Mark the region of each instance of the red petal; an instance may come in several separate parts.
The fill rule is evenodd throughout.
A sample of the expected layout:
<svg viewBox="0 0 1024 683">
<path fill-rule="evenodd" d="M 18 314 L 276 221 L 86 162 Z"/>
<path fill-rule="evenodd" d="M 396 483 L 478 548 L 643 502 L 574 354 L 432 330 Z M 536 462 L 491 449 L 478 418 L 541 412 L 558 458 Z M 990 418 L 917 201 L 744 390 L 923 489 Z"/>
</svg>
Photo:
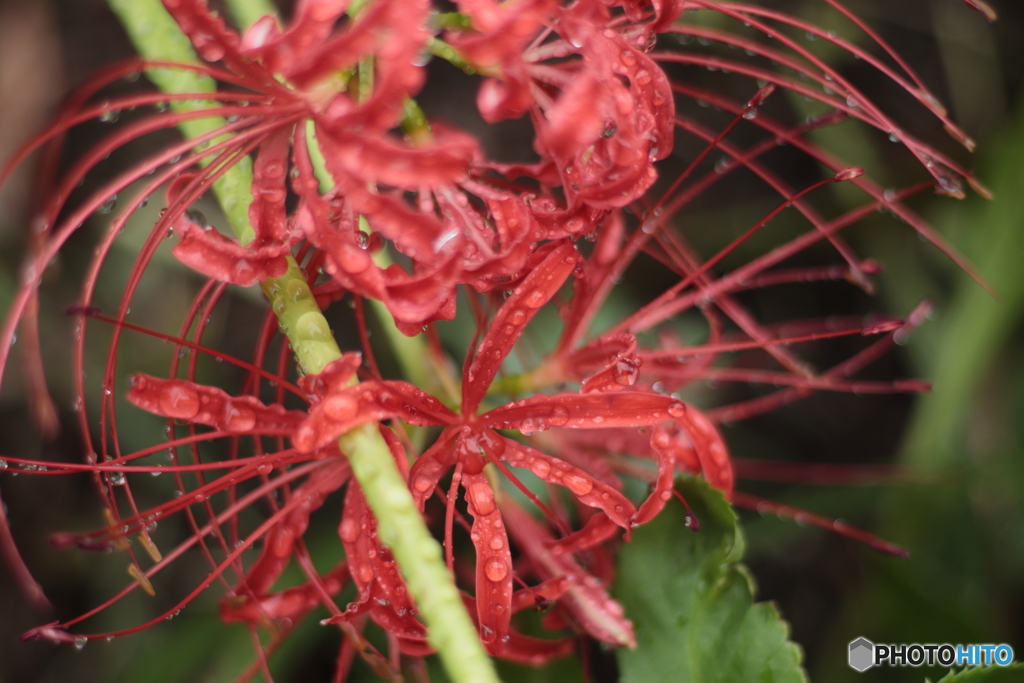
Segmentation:
<svg viewBox="0 0 1024 683">
<path fill-rule="evenodd" d="M 293 14 L 287 30 L 281 33 L 276 17 L 268 16 L 255 23 L 244 35 L 241 46 L 242 53 L 249 57 L 258 59 L 272 72 L 285 74 L 287 69 L 296 70 L 314 46 L 318 46 L 330 36 L 337 19 L 344 14 L 348 2 L 341 0 L 301 0 Z"/>
<path fill-rule="evenodd" d="M 471 160 L 477 149 L 477 143 L 467 135 L 449 135 L 445 143 L 412 147 L 383 136 L 368 137 L 350 132 L 348 127 L 317 119 L 316 133 L 327 159 L 328 166 L 337 182 L 344 183 L 346 197 L 356 191 L 358 197 L 373 196 L 365 190 L 367 181 L 405 189 L 417 189 L 424 186 L 434 186 L 452 183 L 465 177 Z M 359 206 L 355 210 L 373 214 Z"/>
<path fill-rule="evenodd" d="M 507 498 L 502 501 L 501 507 L 503 518 L 518 547 L 529 560 L 540 578 L 547 579 L 565 575 L 573 579 L 573 586 L 560 598 L 559 603 L 587 633 L 598 640 L 618 646 L 636 647 L 636 640 L 631 622 L 623 616 L 624 611 L 621 605 L 610 597 L 596 578 L 587 574 L 569 555 L 555 555 L 548 546 L 555 540 L 547 529 L 520 507 Z"/>
<path fill-rule="evenodd" d="M 452 448 L 452 442 L 460 433 L 460 429 L 445 429 L 431 447 L 421 455 L 411 467 L 409 478 L 411 492 L 415 501 L 422 513 L 426 500 L 432 495 L 439 481 L 454 462 Z"/>
<path fill-rule="evenodd" d="M 505 439 L 505 451 L 500 457 L 513 466 L 527 468 L 544 481 L 566 487 L 580 502 L 603 511 L 617 524 L 622 528 L 629 529 L 632 517 L 636 510 L 632 503 L 624 496 L 613 488 L 593 478 L 585 472 L 562 461 L 530 447 L 509 439 Z"/>
<path fill-rule="evenodd" d="M 415 610 L 391 553 L 380 541 L 376 534 L 377 522 L 368 507 L 361 489 L 355 485 L 350 485 L 346 497 L 342 520 L 339 531 L 349 564 L 351 574 L 360 596 L 359 602 L 370 611 L 371 618 L 389 633 L 397 636 L 418 639 L 425 635 L 425 628 L 414 618 Z M 359 606 L 349 605 L 349 613 L 361 611 Z"/>
<path fill-rule="evenodd" d="M 642 503 L 635 516 L 633 521 L 635 525 L 643 524 L 654 518 L 664 507 L 672 497 L 675 473 L 675 464 L 674 451 L 671 446 L 672 439 L 667 430 L 659 425 L 652 430 L 650 441 L 651 448 L 657 458 L 658 472 L 654 488 L 649 497 Z"/>
<path fill-rule="evenodd" d="M 227 28 L 223 20 L 210 11 L 205 0 L 163 0 L 163 4 L 189 39 L 202 58 L 210 62 L 221 61 L 236 74 L 253 79 L 261 83 L 274 83 L 272 76 L 260 66 L 245 58 L 241 53 L 239 36 L 233 31 Z"/>
<path fill-rule="evenodd" d="M 287 195 L 286 182 L 289 155 L 291 144 L 292 127 L 288 126 L 272 134 L 260 147 L 254 166 L 254 178 L 252 184 L 253 201 L 249 209 L 249 217 L 256 234 L 255 247 L 273 244 L 289 243 L 290 236 L 286 227 L 285 200 Z"/>
<path fill-rule="evenodd" d="M 311 397 L 311 401 L 321 399 L 329 391 L 341 391 L 350 385 L 361 363 L 361 352 L 346 352 L 340 358 L 328 363 L 320 373 L 303 375 L 298 381 L 299 387 Z"/>
<path fill-rule="evenodd" d="M 533 269 L 500 308 L 479 345 L 468 369 L 463 376 L 463 397 L 462 414 L 467 415 L 475 412 L 502 363 L 529 322 L 543 305 L 550 300 L 572 272 L 578 261 L 578 253 L 572 243 L 562 243 L 551 250 L 540 264 Z"/>
<path fill-rule="evenodd" d="M 239 433 L 291 433 L 302 421 L 305 416 L 301 411 L 288 411 L 278 404 L 266 406 L 253 396 L 232 397 L 221 389 L 182 380 L 162 379 L 143 374 L 135 374 L 130 379 L 130 388 L 127 395 L 128 400 L 140 408 L 161 416 L 214 427 L 220 430 Z"/>
<path fill-rule="evenodd" d="M 639 376 L 639 369 L 644 361 L 633 354 L 637 341 L 633 335 L 624 334 L 614 336 L 606 341 L 602 340 L 596 345 L 589 345 L 585 348 L 592 353 L 606 354 L 606 363 L 603 368 L 587 377 L 582 382 L 581 393 L 620 391 L 635 384 Z M 569 362 L 576 362 L 578 371 L 581 364 L 578 358 L 574 357 Z"/>
<path fill-rule="evenodd" d="M 562 575 L 544 581 L 537 585 L 520 589 L 513 594 L 512 603 L 513 614 L 531 608 L 544 608 L 544 603 L 555 601 L 567 592 L 572 585 L 572 581 L 569 576 Z"/>
<path fill-rule="evenodd" d="M 350 479 L 351 471 L 347 459 L 336 457 L 327 462 L 291 493 L 291 500 L 303 501 L 266 535 L 263 549 L 259 557 L 246 574 L 245 587 L 259 596 L 269 592 L 281 573 L 291 560 L 295 541 L 305 533 L 311 513 L 320 506 L 326 496 L 339 488 Z"/>
<path fill-rule="evenodd" d="M 389 72 L 405 66 L 406 70 L 422 71 L 414 65 L 416 55 L 424 48 L 430 36 L 426 29 L 429 3 L 424 0 L 377 0 L 360 13 L 358 21 L 349 22 L 346 30 L 328 38 L 311 49 L 295 50 L 291 59 L 282 64 L 283 72 L 299 88 L 308 88 L 346 68 L 353 66 L 361 59 L 375 53 L 383 63 L 376 66 L 382 72 L 380 80 L 388 80 Z M 333 13 L 332 3 L 321 3 L 317 10 L 329 10 Z M 398 74 L 398 81 L 409 79 L 407 74 Z M 381 87 L 389 91 L 387 84 L 377 83 L 375 90 Z"/>
<path fill-rule="evenodd" d="M 271 594 L 258 594 L 256 600 L 245 594 L 221 600 L 219 608 L 221 619 L 226 623 L 246 622 L 252 624 L 265 624 L 267 619 L 281 620 L 288 619 L 295 624 L 313 609 L 322 603 L 322 589 L 332 596 L 337 595 L 350 578 L 347 564 L 343 560 L 329 572 L 320 577 L 319 585 L 309 582 Z"/>
<path fill-rule="evenodd" d="M 277 244 L 253 250 L 245 247 L 213 230 L 205 230 L 183 217 L 174 223 L 181 240 L 171 251 L 182 263 L 204 275 L 239 286 L 248 287 L 267 279 L 282 276 L 288 267 L 286 256 L 291 253 L 288 245 Z"/>
<path fill-rule="evenodd" d="M 342 434 L 362 424 L 396 417 L 400 417 L 411 424 L 423 426 L 445 424 L 451 424 L 456 416 L 432 396 L 405 382 L 393 381 L 367 381 L 351 387 L 332 389 L 311 409 L 308 417 L 295 431 L 292 437 L 293 445 L 301 452 L 309 452 L 330 444 Z"/>
<path fill-rule="evenodd" d="M 374 264 L 369 251 L 356 242 L 358 230 L 356 226 L 354 208 L 345 205 L 337 218 L 332 221 L 329 216 L 340 211 L 319 195 L 307 151 L 304 131 L 299 129 L 295 137 L 295 162 L 300 174 L 294 189 L 304 199 L 297 213 L 297 223 L 310 242 L 328 254 L 326 270 L 342 287 L 361 296 L 378 300 L 385 304 L 402 330 L 408 334 L 418 333 L 423 324 L 438 319 L 454 318 L 454 285 L 460 270 L 457 252 L 447 248 L 443 257 L 435 252 L 430 236 L 439 237 L 440 222 L 429 223 L 425 232 L 415 220 L 403 221 L 402 216 L 420 219 L 419 215 L 402 206 L 397 207 L 401 214 L 392 221 L 380 211 L 374 219 L 375 228 L 390 230 L 403 248 L 421 255 L 428 253 L 427 265 L 411 276 L 398 266 L 384 270 Z M 413 227 L 411 238 L 405 235 Z"/>
<path fill-rule="evenodd" d="M 469 512 L 473 517 L 471 537 L 476 549 L 476 597 L 481 639 L 488 647 L 492 654 L 500 654 L 508 631 L 511 615 L 512 580 L 513 576 L 511 554 L 508 541 L 491 487 L 483 473 L 470 474 L 463 472 L 462 485 L 465 489 Z"/>
<path fill-rule="evenodd" d="M 591 516 L 582 529 L 558 540 L 551 544 L 551 549 L 555 554 L 574 553 L 591 548 L 613 537 L 619 530 L 620 526 L 615 524 L 605 513 L 598 513 Z"/>
<path fill-rule="evenodd" d="M 497 408 L 480 417 L 488 426 L 497 429 L 518 429 L 526 434 L 557 427 L 591 429 L 621 427 L 643 427 L 685 417 L 688 412 L 684 403 L 670 397 L 646 392 L 626 391 L 618 393 L 538 395 Z"/>
<path fill-rule="evenodd" d="M 687 411 L 687 416 L 678 422 L 686 431 L 692 441 L 701 464 L 701 470 L 704 477 L 710 484 L 724 492 L 728 499 L 731 495 L 735 482 L 735 477 L 729 452 L 724 440 L 715 425 L 699 411 L 691 407 Z"/>
<path fill-rule="evenodd" d="M 286 257 L 290 252 L 290 243 L 285 241 L 262 239 L 262 234 L 257 231 L 257 239 L 252 245 L 242 246 L 236 241 L 226 237 L 210 226 L 197 224 L 192 218 L 193 214 L 184 210 L 189 202 L 183 205 L 182 197 L 194 180 L 194 174 L 182 174 L 169 184 L 166 194 L 169 206 L 178 206 L 177 213 L 170 222 L 181 239 L 171 252 L 186 265 L 207 276 L 241 286 L 250 286 L 268 278 L 280 276 L 288 269 Z M 250 215 L 254 221 L 254 229 L 263 230 L 263 213 L 250 211 Z M 262 208 L 266 203 L 258 203 Z M 281 188 L 282 202 L 284 194 Z M 278 217 L 283 220 L 283 213 Z"/>
<path fill-rule="evenodd" d="M 510 629 L 501 652 L 501 658 L 506 660 L 525 664 L 536 667 L 542 666 L 551 660 L 569 655 L 575 650 L 575 640 L 570 638 L 552 640 L 530 637 Z"/>
</svg>

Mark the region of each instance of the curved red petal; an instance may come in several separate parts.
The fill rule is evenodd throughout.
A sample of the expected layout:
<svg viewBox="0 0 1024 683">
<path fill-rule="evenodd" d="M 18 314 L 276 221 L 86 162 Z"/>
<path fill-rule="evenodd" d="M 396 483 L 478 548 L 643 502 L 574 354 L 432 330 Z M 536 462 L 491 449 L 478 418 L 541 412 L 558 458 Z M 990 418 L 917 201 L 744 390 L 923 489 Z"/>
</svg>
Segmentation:
<svg viewBox="0 0 1024 683">
<path fill-rule="evenodd" d="M 543 305 L 551 299 L 576 267 L 579 257 L 574 245 L 570 243 L 563 243 L 554 247 L 539 264 L 523 280 L 512 295 L 502 305 L 477 348 L 472 361 L 463 376 L 463 415 L 475 412 L 505 358 L 509 353 L 525 327 Z"/>
<path fill-rule="evenodd" d="M 288 411 L 278 404 L 267 406 L 252 396 L 232 397 L 221 389 L 184 380 L 158 378 L 139 373 L 129 379 L 130 387 L 126 397 L 130 402 L 147 411 L 161 416 L 180 420 L 193 424 L 203 424 L 225 431 L 239 433 L 291 433 L 302 421 L 306 415 L 300 411 Z"/>
<path fill-rule="evenodd" d="M 518 505 L 506 498 L 501 502 L 501 511 L 510 533 L 523 554 L 527 557 L 540 578 L 547 579 L 565 575 L 572 579 L 574 585 L 559 599 L 559 605 L 591 636 L 601 641 L 617 646 L 636 647 L 636 640 L 632 624 L 624 615 L 624 608 L 609 595 L 598 579 L 589 575 L 567 554 L 555 554 L 549 546 L 555 540 L 547 529 Z"/>
<path fill-rule="evenodd" d="M 213 229 L 207 230 L 183 217 L 174 223 L 181 241 L 173 247 L 172 252 L 177 259 L 197 272 L 218 280 L 245 287 L 252 286 L 264 280 L 281 276 L 288 268 L 287 257 L 291 252 L 287 244 L 277 244 L 255 249 L 244 247 Z"/>
<path fill-rule="evenodd" d="M 423 426 L 450 424 L 456 416 L 432 396 L 407 383 L 398 381 L 365 381 L 354 386 L 334 389 L 329 388 L 324 398 L 312 407 L 308 416 L 294 432 L 291 440 L 299 452 L 309 452 L 329 444 L 342 434 L 362 424 L 396 417 L 400 417 L 411 424 Z"/>
<path fill-rule="evenodd" d="M 471 537 L 476 550 L 476 599 L 481 639 L 488 647 L 492 654 L 500 654 L 508 631 L 511 617 L 512 580 L 513 576 L 511 554 L 507 537 L 493 491 L 484 473 L 473 474 L 464 472 L 462 476 L 462 485 L 465 489 L 469 512 L 473 517 Z"/>
<path fill-rule="evenodd" d="M 613 488 L 595 479 L 582 470 L 533 448 L 509 439 L 504 439 L 505 449 L 500 458 L 513 466 L 527 468 L 539 478 L 547 482 L 565 487 L 582 503 L 601 510 L 620 527 L 628 530 L 636 508 L 626 497 Z"/>
</svg>

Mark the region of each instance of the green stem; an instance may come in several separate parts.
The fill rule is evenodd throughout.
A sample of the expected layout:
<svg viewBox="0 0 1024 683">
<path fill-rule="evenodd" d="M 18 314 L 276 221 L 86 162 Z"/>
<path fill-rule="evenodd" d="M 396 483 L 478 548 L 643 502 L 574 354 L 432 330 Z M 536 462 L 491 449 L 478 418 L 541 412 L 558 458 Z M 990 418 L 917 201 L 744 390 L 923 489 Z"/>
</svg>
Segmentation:
<svg viewBox="0 0 1024 683">
<path fill-rule="evenodd" d="M 189 41 L 158 0 L 108 0 L 108 5 L 120 20 L 140 56 L 148 60 L 182 63 L 201 63 Z M 231 168 L 213 185 L 214 192 L 232 227 L 243 244 L 251 242 L 256 237 L 248 219 L 248 208 L 251 203 L 252 163 L 247 156 Z M 211 93 L 216 91 L 216 83 L 210 77 L 190 71 L 178 69 L 158 68 L 146 70 L 146 76 L 161 90 L 168 93 Z M 227 122 L 220 116 L 210 116 L 205 118 L 181 122 L 178 127 L 186 138 L 191 139 L 225 126 Z M 217 106 L 216 102 L 197 100 L 171 102 L 172 111 L 187 112 L 205 110 Z M 217 138 L 212 144 L 224 138 Z"/>
<path fill-rule="evenodd" d="M 276 8 L 271 0 L 227 0 L 226 4 L 228 13 L 234 24 L 246 30 L 264 16 L 276 14 Z"/>
<path fill-rule="evenodd" d="M 497 683 L 498 679 L 442 557 L 441 547 L 428 530 L 375 422 L 355 429 L 339 438 L 339 447 L 351 462 L 353 472 L 377 518 L 379 539 L 390 547 L 428 629 L 429 643 L 437 650 L 454 683 Z M 298 264 L 291 258 L 285 275 L 260 283 L 304 373 L 318 373 L 342 354 Z M 147 59 L 188 63 L 200 61 L 186 38 L 158 0 L 108 0 L 110 6 L 120 19 L 140 54 Z M 251 200 L 252 165 L 248 159 L 229 170 L 213 189 L 241 243 L 249 243 L 255 236 L 247 215 Z M 191 72 L 155 68 L 146 73 L 161 90 L 172 93 L 200 93 L 216 91 L 216 82 Z M 226 122 L 213 116 L 179 126 L 188 139 L 215 129 Z M 177 110 L 202 109 L 213 105 L 202 102 L 177 103 Z M 236 15 L 250 17 L 252 13 L 240 13 L 241 0 L 232 3 Z"/>
</svg>

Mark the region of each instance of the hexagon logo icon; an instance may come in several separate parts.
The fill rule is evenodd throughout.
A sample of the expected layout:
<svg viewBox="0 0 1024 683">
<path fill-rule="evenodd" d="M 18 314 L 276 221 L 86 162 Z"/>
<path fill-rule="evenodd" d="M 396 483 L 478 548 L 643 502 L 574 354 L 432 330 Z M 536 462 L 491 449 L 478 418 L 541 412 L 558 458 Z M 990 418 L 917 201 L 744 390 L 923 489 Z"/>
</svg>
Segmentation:
<svg viewBox="0 0 1024 683">
<path fill-rule="evenodd" d="M 861 673 L 874 665 L 874 644 L 870 641 L 862 637 L 850 642 L 849 647 L 848 663 L 850 667 Z"/>
</svg>

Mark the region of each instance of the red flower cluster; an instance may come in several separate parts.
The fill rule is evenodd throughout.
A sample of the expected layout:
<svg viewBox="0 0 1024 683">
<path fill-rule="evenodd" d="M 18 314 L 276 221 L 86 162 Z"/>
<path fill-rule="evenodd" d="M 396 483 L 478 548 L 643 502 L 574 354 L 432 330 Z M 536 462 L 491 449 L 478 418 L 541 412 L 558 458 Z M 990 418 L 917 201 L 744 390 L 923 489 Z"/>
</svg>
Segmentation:
<svg viewBox="0 0 1024 683">
<path fill-rule="evenodd" d="M 92 472 L 110 521 L 95 533 L 57 536 L 54 542 L 89 549 L 125 548 L 136 533 L 154 562 L 145 572 L 132 554 L 133 583 L 105 607 L 192 548 L 200 548 L 213 570 L 171 613 L 229 571 L 223 619 L 274 628 L 275 642 L 312 609 L 322 605 L 347 634 L 339 669 L 358 651 L 380 672 L 394 672 L 359 633 L 368 614 L 408 656 L 428 653 L 424 627 L 336 439 L 358 425 L 377 423 L 422 512 L 431 520 L 430 498 L 443 501 L 445 550 L 491 654 L 536 664 L 572 650 L 574 640 L 530 638 L 514 629 L 514 613 L 538 605 L 555 605 L 545 623 L 555 631 L 570 628 L 612 645 L 633 645 L 632 625 L 607 592 L 616 537 L 653 518 L 671 498 L 677 472 L 697 473 L 733 497 L 734 467 L 715 423 L 754 415 L 820 390 L 917 391 L 921 383 L 860 381 L 850 378 L 921 320 L 923 308 L 907 320 L 843 325 L 814 321 L 782 326 L 762 325 L 736 295 L 743 290 L 789 282 L 846 278 L 867 288 L 877 265 L 854 254 L 838 233 L 871 211 L 889 209 L 935 243 L 937 239 L 901 200 L 927 188 L 962 196 L 961 177 L 983 192 L 964 169 L 910 136 L 839 74 L 785 32 L 791 28 L 826 38 L 869 63 L 919 98 L 965 144 L 969 144 L 902 61 L 898 70 L 842 38 L 771 9 L 698 0 L 459 1 L 459 16 L 436 14 L 426 0 L 373 0 L 352 17 L 341 0 L 301 0 L 287 28 L 268 16 L 239 36 L 199 0 L 162 0 L 208 65 L 175 67 L 210 75 L 226 86 L 213 94 L 139 95 L 91 107 L 85 103 L 102 85 L 149 64 L 115 68 L 92 81 L 30 148 L 58 138 L 73 125 L 115 110 L 200 97 L 217 103 L 197 111 L 165 112 L 137 120 L 80 160 L 57 186 L 41 215 L 19 293 L 0 337 L 0 365 L 20 324 L 31 369 L 39 366 L 33 322 L 41 273 L 77 228 L 132 182 L 145 184 L 101 240 L 75 313 L 115 325 L 100 401 L 89 402 L 83 378 L 77 386 L 86 463 L 62 465 L 7 459 L 24 468 Z M 370 345 L 294 382 L 286 344 L 277 362 L 268 357 L 281 311 L 268 310 L 250 362 L 228 358 L 202 344 L 207 321 L 229 285 L 250 286 L 283 275 L 296 257 L 320 307 L 352 295 L 365 342 L 361 300 L 381 301 L 404 333 L 421 336 L 437 381 L 430 388 L 380 377 Z M 237 396 L 196 381 L 196 358 L 173 358 L 166 378 L 134 374 L 126 397 L 137 407 L 168 419 L 168 440 L 138 452 L 122 453 L 115 431 L 119 341 L 125 330 L 143 332 L 242 366 L 248 376 Z M 530 116 L 538 162 L 508 166 L 490 159 L 470 135 L 438 122 L 426 123 L 412 99 L 424 85 L 425 52 L 433 52 L 483 76 L 476 100 L 486 122 Z M 716 255 L 704 261 L 672 225 L 690 201 L 737 169 L 747 169 L 782 196 L 782 204 Z M 808 142 L 807 132 L 852 116 L 896 138 L 922 160 L 935 181 L 889 193 Z M 175 257 L 208 279 L 177 334 L 144 330 L 125 320 L 137 287 L 165 235 L 176 233 Z M 73 210 L 64 211 L 71 190 L 107 153 L 136 137 L 212 115 L 226 118 L 224 126 L 142 160 Z M 91 308 L 100 269 L 127 217 L 162 189 L 168 204 L 138 256 L 115 319 Z M 214 229 L 191 208 L 231 167 L 255 154 L 249 238 L 238 242 Z M 595 320 L 626 269 L 644 252 L 678 277 L 675 285 L 597 334 Z M 339 534 L 347 559 L 325 574 L 318 573 L 301 538 L 327 496 L 347 486 Z M 809 220 L 811 230 L 731 270 L 717 272 L 734 248 L 789 206 Z M 750 401 L 701 412 L 675 395 L 694 379 L 771 382 L 784 388 Z M 467 290 L 479 330 L 458 381 L 451 376 L 434 324 L 455 317 L 457 288 Z M 666 63 L 704 66 L 767 81 L 746 103 L 666 76 Z M 521 358 L 522 372 L 501 376 L 526 327 L 545 307 L 556 303 L 563 323 L 553 348 L 538 364 Z M 886 335 L 841 365 L 819 373 L 787 347 L 836 335 Z M 797 192 L 761 158 L 783 144 L 801 150 L 831 171 L 830 178 Z M 778 86 L 828 104 L 830 113 L 790 127 L 758 111 Z M 830 182 L 852 182 L 869 197 L 863 207 L 826 219 L 803 197 Z M 125 475 L 173 471 L 181 497 L 139 510 Z M 708 145 L 654 198 L 659 166 L 681 131 Z M 164 556 L 155 548 L 150 525 L 184 511 L 191 535 Z M 791 256 L 824 239 L 836 247 L 846 264 L 812 268 L 779 268 Z M 675 108 L 686 97 L 712 104 L 736 117 L 719 133 Z M 686 345 L 670 322 L 684 311 L 699 311 L 710 333 L 700 346 Z M 684 9 L 715 11 L 750 28 L 733 34 L 679 19 Z M 78 642 L 66 631 L 92 613 L 36 629 L 28 637 Z M 743 48 L 749 59 L 677 46 L 691 38 Z M 271 513 L 248 534 L 239 530 L 239 513 L 261 501 Z M 724 354 L 763 351 L 763 369 L 729 367 Z M 275 591 L 276 581 L 292 561 L 307 575 L 306 583 Z M 500 473 L 544 513 L 538 520 L 498 483 Z M 766 134 L 746 148 L 726 137 L 740 124 Z M 654 485 L 643 502 L 624 495 L 628 477 Z M 455 550 L 456 523 L 467 529 L 476 557 Z M 132 465 L 140 458 L 169 448 L 171 466 Z M 405 426 L 425 427 L 433 445 L 421 450 Z M 228 443 L 228 458 L 212 458 L 200 449 L 217 440 Z M 349 584 L 358 597 L 343 610 L 334 599 Z M 712 170 L 702 164 L 715 148 L 727 156 Z M 771 71 L 770 61 L 805 76 L 806 81 Z M 74 359 L 83 364 L 85 336 L 77 335 Z M 86 412 L 99 406 L 98 441 Z M 305 409 L 285 408 L 287 393 L 307 403 Z M 251 563 L 245 553 L 262 539 L 262 550 Z M 44 389 L 36 386 L 38 410 L 48 405 Z M 886 549 L 882 542 L 851 529 L 849 533 Z M 3 547 L 18 562 L 7 535 Z M 446 28 L 442 42 L 430 27 Z"/>
</svg>

